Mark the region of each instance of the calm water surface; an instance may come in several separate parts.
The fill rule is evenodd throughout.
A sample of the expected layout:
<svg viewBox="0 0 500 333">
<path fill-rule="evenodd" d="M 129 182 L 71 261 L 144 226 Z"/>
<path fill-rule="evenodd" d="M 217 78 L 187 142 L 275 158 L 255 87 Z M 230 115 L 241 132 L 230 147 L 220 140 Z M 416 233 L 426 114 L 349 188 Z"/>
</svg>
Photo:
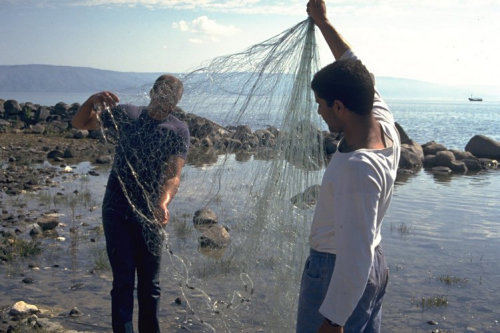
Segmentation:
<svg viewBox="0 0 500 333">
<path fill-rule="evenodd" d="M 500 171 L 441 178 L 423 171 L 397 184 L 392 205 L 384 221 L 383 244 L 391 271 L 390 284 L 384 306 L 384 332 L 428 332 L 436 328 L 449 332 L 462 332 L 468 327 L 481 332 L 499 332 L 500 302 L 497 292 L 500 281 L 500 267 L 497 255 L 500 251 L 500 223 L 498 205 L 500 194 Z M 297 290 L 281 290 L 279 286 L 294 286 L 296 277 L 288 277 L 291 281 L 265 279 L 279 262 L 264 262 L 246 276 L 239 275 L 240 264 L 231 262 L 231 253 L 246 250 L 236 249 L 243 232 L 236 216 L 245 206 L 238 202 L 237 193 L 250 185 L 251 181 L 243 179 L 234 192 L 222 195 L 218 204 L 219 219 L 229 226 L 234 244 L 224 253 L 203 253 L 198 247 L 197 239 L 200 234 L 191 227 L 192 213 L 202 205 L 203 199 L 197 195 L 202 177 L 204 185 L 210 187 L 213 178 L 206 173 L 218 171 L 216 166 L 195 167 L 187 166 L 181 187 L 172 210 L 173 219 L 169 226 L 169 246 L 175 256 L 165 255 L 162 279 L 164 294 L 161 315 L 164 328 L 167 332 L 183 331 L 177 327 L 184 322 L 195 331 L 210 332 L 208 327 L 200 324 L 200 318 L 222 333 L 226 330 L 225 326 L 236 332 L 283 332 L 269 319 L 270 290 L 296 294 Z M 0 295 L 4 305 L 21 299 L 43 307 L 60 307 L 64 312 L 76 306 L 86 315 L 64 322 L 79 330 L 109 331 L 109 290 L 111 278 L 108 270 L 92 271 L 98 258 L 104 254 L 104 240 L 100 228 L 100 206 L 108 170 L 102 169 L 99 177 L 82 176 L 93 166 L 84 162 L 58 187 L 47 191 L 56 199 L 58 192 L 70 197 L 76 189 L 81 193 L 90 192 L 93 199 L 81 201 L 73 208 L 68 204 L 30 194 L 23 198 L 3 197 L 4 202 L 14 207 L 27 203 L 29 208 L 39 206 L 42 212 L 54 208 L 64 215 L 59 218 L 66 225 L 57 231 L 65 240 L 46 239 L 44 251 L 40 258 L 18 263 L 1 271 Z M 253 160 L 242 162 L 232 160 L 225 165 L 228 173 L 260 167 L 267 162 Z M 238 299 L 248 297 L 250 301 L 215 315 L 212 310 L 221 306 L 217 302 L 228 305 L 236 294 Z M 194 313 L 187 314 L 185 308 L 174 303 L 175 298 L 182 296 L 182 292 L 188 293 Z M 179 278 L 188 280 L 196 289 L 179 288 Z M 35 283 L 26 285 L 21 282 L 23 276 L 34 277 Z M 436 306 L 433 299 L 446 300 L 446 305 Z M 28 263 L 37 266 L 40 270 L 28 269 Z M 294 274 L 301 271 L 302 267 L 292 267 Z M 431 320 L 438 322 L 438 327 L 426 323 Z M 253 294 L 246 289 L 253 283 Z M 294 311 L 295 305 L 287 305 Z"/>
</svg>

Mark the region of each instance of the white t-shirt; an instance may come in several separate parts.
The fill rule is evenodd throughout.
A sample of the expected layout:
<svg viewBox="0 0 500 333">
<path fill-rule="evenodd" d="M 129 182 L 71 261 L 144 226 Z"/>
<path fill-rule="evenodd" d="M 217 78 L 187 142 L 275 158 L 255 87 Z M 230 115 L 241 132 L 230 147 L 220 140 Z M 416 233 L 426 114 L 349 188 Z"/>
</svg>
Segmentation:
<svg viewBox="0 0 500 333">
<path fill-rule="evenodd" d="M 336 254 L 335 267 L 326 296 L 319 310 L 321 314 L 337 324 L 344 325 L 354 310 L 364 291 L 374 256 L 374 251 L 381 241 L 381 224 L 391 200 L 398 166 L 401 146 L 398 132 L 395 126 L 393 117 L 387 105 L 376 90 L 372 113 L 380 124 L 385 135 L 386 149 L 362 149 L 345 153 L 338 151 L 334 154 L 324 174 L 311 228 L 309 241 L 311 248 L 317 251 Z M 341 58 L 357 58 L 352 51 L 348 50 Z"/>
</svg>

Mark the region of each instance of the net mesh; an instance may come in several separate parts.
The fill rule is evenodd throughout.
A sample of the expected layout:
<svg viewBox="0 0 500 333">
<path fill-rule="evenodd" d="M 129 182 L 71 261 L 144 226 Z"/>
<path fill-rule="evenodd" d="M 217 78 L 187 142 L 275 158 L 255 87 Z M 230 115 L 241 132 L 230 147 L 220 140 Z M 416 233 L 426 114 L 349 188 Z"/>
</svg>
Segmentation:
<svg viewBox="0 0 500 333">
<path fill-rule="evenodd" d="M 122 125 L 116 110 L 107 109 L 113 131 L 103 129 L 105 139 L 116 141 L 130 151 L 118 165 L 128 171 L 114 170 L 129 205 L 137 215 L 143 228 L 143 235 L 151 252 L 159 253 L 162 239 L 167 239 L 166 269 L 169 282 L 180 292 L 184 310 L 181 322 L 196 326 L 198 331 L 258 331 L 259 326 L 263 331 L 289 332 L 294 330 L 299 283 L 302 266 L 308 252 L 307 243 L 316 188 L 320 182 L 326 158 L 323 145 L 325 135 L 310 86 L 313 74 L 320 68 L 313 22 L 307 19 L 279 34 L 241 52 L 216 58 L 179 78 L 184 83 L 184 95 L 174 115 L 188 124 L 191 132 L 191 145 L 179 192 L 171 206 L 173 219 L 165 230 L 155 216 L 158 191 L 154 189 L 162 186 L 165 165 L 157 165 L 163 143 L 155 139 L 163 133 L 151 134 L 157 126 L 147 123 L 135 129 L 144 135 L 124 139 L 120 126 L 136 126 L 138 117 Z M 215 229 L 219 236 L 230 235 L 230 244 L 205 247 L 197 243 L 199 235 L 210 238 L 206 233 L 213 225 L 198 232 L 191 230 L 187 222 L 196 210 L 208 208 L 217 214 L 218 223 L 228 227 Z M 135 103 L 148 102 L 145 91 L 132 99 Z M 154 167 L 164 171 L 153 173 Z"/>
</svg>

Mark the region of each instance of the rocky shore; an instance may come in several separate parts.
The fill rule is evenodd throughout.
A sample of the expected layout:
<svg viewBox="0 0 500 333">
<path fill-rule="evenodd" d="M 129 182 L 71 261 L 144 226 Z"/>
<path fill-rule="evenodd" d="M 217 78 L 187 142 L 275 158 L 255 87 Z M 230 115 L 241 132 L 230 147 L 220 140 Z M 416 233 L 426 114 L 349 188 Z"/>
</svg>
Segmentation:
<svg viewBox="0 0 500 333">
<path fill-rule="evenodd" d="M 57 186 L 57 179 L 71 177 L 71 166 L 83 161 L 105 165 L 112 163 L 114 146 L 104 140 L 101 131 L 78 130 L 71 127 L 70 121 L 80 105 L 60 103 L 53 106 L 47 106 L 0 99 L 0 198 L 13 196 Z M 191 114 L 177 108 L 174 115 L 188 124 L 191 135 L 191 147 L 187 162 L 195 166 L 200 166 L 215 163 L 220 154 L 235 154 L 238 160 L 244 161 L 253 156 L 258 159 L 273 159 L 276 155 L 281 134 L 279 129 L 271 126 L 253 131 L 249 126 L 222 126 L 208 119 Z M 397 125 L 403 143 L 399 171 L 401 178 L 410 176 L 423 168 L 440 176 L 467 174 L 497 169 L 500 158 L 500 142 L 478 134 L 471 138 L 463 151 L 448 149 L 443 145 L 433 141 L 420 144 L 408 137 L 402 127 Z M 0 200 L 0 264 L 8 261 L 18 235 L 37 233 L 29 226 L 36 222 L 40 227 L 39 233 L 51 232 L 52 224 L 39 222 L 50 222 L 50 212 L 41 212 L 37 215 L 16 212 Z M 0 332 L 21 332 L 20 325 L 50 332 L 64 332 L 63 328 L 48 321 L 47 311 L 34 310 L 33 305 L 17 304 L 0 304 Z M 218 224 L 213 212 L 203 211 L 196 215 L 193 221 L 196 226 L 202 226 L 200 241 L 212 245 L 214 239 L 225 246 L 229 241 L 227 230 Z M 322 143 L 327 159 L 335 152 L 340 135 L 317 130 L 316 137 Z M 306 203 L 305 208 L 314 204 L 317 191 L 316 186 L 291 199 L 296 206 Z M 67 309 L 65 316 L 78 316 L 78 309 Z M 318 163 L 304 167 L 310 168 L 325 164 Z M 25 308 L 25 312 L 19 311 L 18 306 Z M 210 233 L 217 230 L 215 237 Z M 215 226 L 208 230 L 206 226 Z"/>
</svg>

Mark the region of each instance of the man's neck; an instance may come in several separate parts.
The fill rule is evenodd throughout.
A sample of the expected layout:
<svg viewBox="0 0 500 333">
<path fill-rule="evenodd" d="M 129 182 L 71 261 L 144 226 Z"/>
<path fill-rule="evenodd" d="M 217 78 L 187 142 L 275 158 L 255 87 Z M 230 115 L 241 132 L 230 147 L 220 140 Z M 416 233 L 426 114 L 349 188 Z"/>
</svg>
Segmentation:
<svg viewBox="0 0 500 333">
<path fill-rule="evenodd" d="M 357 119 L 344 129 L 344 138 L 339 148 L 341 152 L 350 152 L 361 149 L 382 149 L 386 147 L 382 130 L 380 125 L 372 115 L 365 117 L 356 117 Z"/>
</svg>

